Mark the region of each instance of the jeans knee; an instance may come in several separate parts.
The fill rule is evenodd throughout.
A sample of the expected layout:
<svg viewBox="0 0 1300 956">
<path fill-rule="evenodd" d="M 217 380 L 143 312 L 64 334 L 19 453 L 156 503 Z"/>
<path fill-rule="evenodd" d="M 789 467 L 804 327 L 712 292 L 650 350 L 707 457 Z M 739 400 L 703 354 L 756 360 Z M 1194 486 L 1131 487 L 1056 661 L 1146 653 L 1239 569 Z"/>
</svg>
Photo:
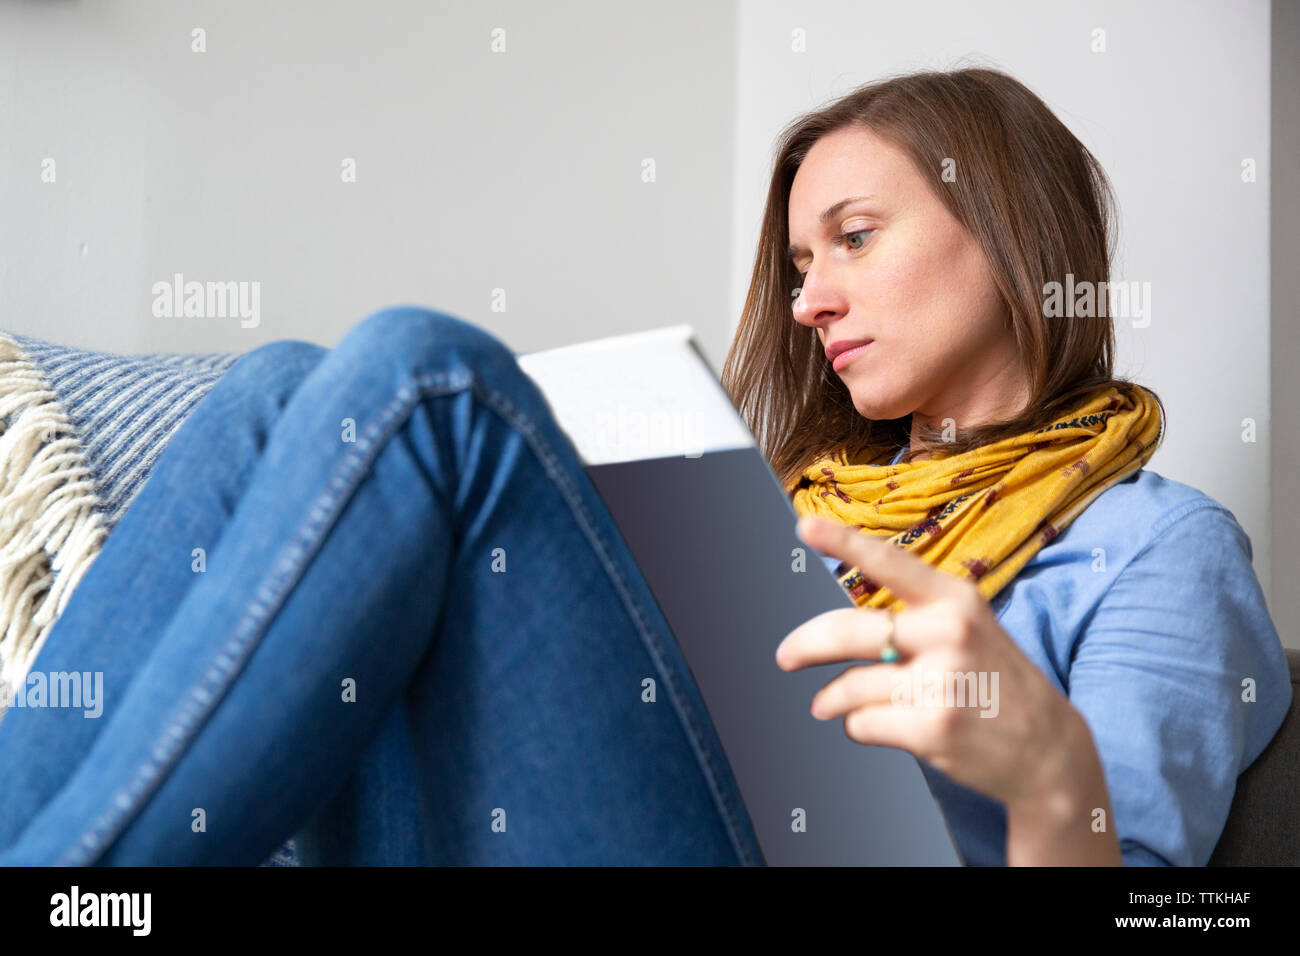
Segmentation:
<svg viewBox="0 0 1300 956">
<path fill-rule="evenodd" d="M 236 413 L 273 412 L 282 407 L 305 378 L 327 353 L 325 347 L 298 340 L 277 340 L 255 348 L 241 355 L 225 373 L 216 390 L 222 397 L 228 414 Z"/>
<path fill-rule="evenodd" d="M 336 351 L 354 355 L 357 361 L 371 363 L 390 361 L 415 371 L 460 368 L 480 376 L 523 374 L 512 351 L 492 333 L 468 321 L 444 312 L 413 305 L 402 305 L 383 309 L 366 316 L 353 327 L 336 347 Z"/>
<path fill-rule="evenodd" d="M 270 384 L 281 378 L 298 380 L 329 351 L 321 346 L 299 340 L 285 339 L 271 342 L 253 349 L 240 356 L 226 373 L 232 376 L 247 377 L 255 381 Z"/>
</svg>

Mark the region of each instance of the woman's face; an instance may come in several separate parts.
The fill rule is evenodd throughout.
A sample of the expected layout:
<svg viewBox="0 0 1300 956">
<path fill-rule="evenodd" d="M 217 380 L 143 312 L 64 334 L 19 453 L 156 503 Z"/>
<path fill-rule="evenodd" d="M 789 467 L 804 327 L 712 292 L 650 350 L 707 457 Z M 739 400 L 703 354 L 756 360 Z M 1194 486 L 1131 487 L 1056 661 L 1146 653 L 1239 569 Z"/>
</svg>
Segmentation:
<svg viewBox="0 0 1300 956">
<path fill-rule="evenodd" d="M 792 262 L 803 276 L 801 291 L 793 301 L 794 320 L 816 329 L 823 348 L 844 341 L 874 340 L 836 371 L 850 391 L 857 412 L 870 419 L 893 419 L 909 414 L 932 425 L 965 427 L 1014 416 L 1029 396 L 1006 308 L 995 286 L 981 248 L 935 196 L 901 150 L 866 129 L 854 128 L 826 134 L 812 146 L 793 181 L 788 208 Z"/>
</svg>

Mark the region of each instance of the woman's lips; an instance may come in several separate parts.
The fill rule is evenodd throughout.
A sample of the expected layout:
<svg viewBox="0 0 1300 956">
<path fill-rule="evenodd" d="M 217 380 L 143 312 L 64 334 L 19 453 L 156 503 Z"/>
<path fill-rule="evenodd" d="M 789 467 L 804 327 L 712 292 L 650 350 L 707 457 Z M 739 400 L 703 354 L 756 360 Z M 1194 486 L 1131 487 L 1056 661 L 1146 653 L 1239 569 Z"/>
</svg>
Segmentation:
<svg viewBox="0 0 1300 956">
<path fill-rule="evenodd" d="M 839 353 L 833 361 L 833 368 L 836 372 L 840 371 L 871 346 L 875 340 Z"/>
</svg>

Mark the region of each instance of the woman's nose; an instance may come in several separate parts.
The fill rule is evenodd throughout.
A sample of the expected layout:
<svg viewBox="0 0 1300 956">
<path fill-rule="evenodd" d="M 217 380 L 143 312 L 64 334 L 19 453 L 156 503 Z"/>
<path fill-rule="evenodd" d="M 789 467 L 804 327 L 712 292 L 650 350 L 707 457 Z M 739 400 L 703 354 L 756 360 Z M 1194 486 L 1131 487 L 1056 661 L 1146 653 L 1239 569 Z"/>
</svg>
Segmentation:
<svg viewBox="0 0 1300 956">
<path fill-rule="evenodd" d="M 838 297 L 828 291 L 819 283 L 810 283 L 806 273 L 801 285 L 796 286 L 792 292 L 792 313 L 796 321 L 806 326 L 817 327 L 823 325 L 838 314 L 837 310 L 842 308 L 838 301 Z"/>
</svg>

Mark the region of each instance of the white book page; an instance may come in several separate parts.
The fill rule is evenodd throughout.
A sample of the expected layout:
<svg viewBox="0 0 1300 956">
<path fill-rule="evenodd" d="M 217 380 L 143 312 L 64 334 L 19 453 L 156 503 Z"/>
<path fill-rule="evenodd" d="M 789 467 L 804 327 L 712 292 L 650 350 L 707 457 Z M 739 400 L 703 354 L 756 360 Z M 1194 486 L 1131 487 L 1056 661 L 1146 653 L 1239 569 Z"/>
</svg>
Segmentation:
<svg viewBox="0 0 1300 956">
<path fill-rule="evenodd" d="M 570 345 L 518 356 L 516 361 L 544 393 L 560 426 L 570 436 L 585 466 L 676 456 L 697 457 L 705 453 L 754 446 L 754 439 L 721 385 L 692 342 L 693 329 L 687 324 Z"/>
</svg>

